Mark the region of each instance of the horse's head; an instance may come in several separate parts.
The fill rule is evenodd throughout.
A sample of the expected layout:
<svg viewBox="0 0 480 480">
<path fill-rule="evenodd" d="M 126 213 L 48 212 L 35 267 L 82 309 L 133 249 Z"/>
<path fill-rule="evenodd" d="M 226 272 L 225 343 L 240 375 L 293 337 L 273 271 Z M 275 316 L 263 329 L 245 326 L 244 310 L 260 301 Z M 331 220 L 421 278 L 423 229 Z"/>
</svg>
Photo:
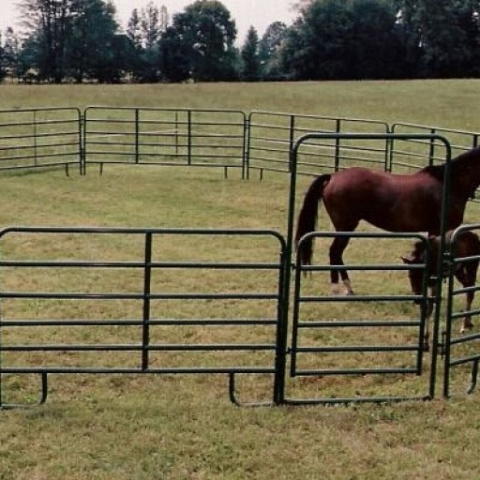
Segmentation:
<svg viewBox="0 0 480 480">
<path fill-rule="evenodd" d="M 417 241 L 414 245 L 412 252 L 407 256 L 401 256 L 401 258 L 405 264 L 410 265 L 414 265 L 423 264 L 425 261 L 425 243 L 421 241 Z M 408 272 L 412 293 L 415 295 L 421 295 L 422 291 L 423 273 L 420 268 L 411 268 Z"/>
</svg>

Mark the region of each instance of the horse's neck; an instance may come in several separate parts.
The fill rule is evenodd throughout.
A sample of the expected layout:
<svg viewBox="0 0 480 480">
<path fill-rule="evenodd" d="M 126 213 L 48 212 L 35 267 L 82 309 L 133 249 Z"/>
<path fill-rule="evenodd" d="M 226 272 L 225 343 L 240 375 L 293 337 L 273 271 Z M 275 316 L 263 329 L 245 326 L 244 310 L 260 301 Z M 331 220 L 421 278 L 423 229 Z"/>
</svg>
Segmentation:
<svg viewBox="0 0 480 480">
<path fill-rule="evenodd" d="M 472 198 L 476 190 L 480 184 L 480 169 L 468 169 L 456 168 L 452 170 L 450 177 L 450 191 L 457 199 L 461 199 L 466 202 L 468 199 Z"/>
<path fill-rule="evenodd" d="M 461 155 L 458 159 L 451 162 L 450 167 L 450 181 L 451 179 L 450 189 L 456 196 L 460 197 L 471 198 L 480 184 L 480 149 L 475 149 Z"/>
</svg>

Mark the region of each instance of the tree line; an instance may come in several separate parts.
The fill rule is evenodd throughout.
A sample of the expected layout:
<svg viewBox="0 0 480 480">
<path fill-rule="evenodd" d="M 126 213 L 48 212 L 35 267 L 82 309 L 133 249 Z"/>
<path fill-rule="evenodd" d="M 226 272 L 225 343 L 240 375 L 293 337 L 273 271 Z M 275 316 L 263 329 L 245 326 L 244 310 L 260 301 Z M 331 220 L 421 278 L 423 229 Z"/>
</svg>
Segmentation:
<svg viewBox="0 0 480 480">
<path fill-rule="evenodd" d="M 133 9 L 127 24 L 123 29 L 116 20 L 116 10 L 112 0 L 19 0 L 18 7 L 22 20 L 20 32 L 8 27 L 0 38 L 0 79 L 7 77 L 28 82 L 140 82 L 303 80 L 385 79 L 475 77 L 480 76 L 480 0 L 296 0 L 297 19 L 290 26 L 280 22 L 271 23 L 261 38 L 252 25 L 242 45 L 237 47 L 237 27 L 229 11 L 219 0 L 196 0 L 171 18 L 165 6 L 159 7 L 152 1 L 143 9 Z"/>
</svg>

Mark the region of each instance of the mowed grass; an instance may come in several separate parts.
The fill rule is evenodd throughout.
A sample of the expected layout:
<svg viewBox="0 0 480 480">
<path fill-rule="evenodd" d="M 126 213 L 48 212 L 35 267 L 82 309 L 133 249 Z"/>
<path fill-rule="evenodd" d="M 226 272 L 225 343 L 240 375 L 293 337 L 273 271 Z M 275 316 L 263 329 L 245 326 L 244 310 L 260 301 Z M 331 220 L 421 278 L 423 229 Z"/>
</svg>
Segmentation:
<svg viewBox="0 0 480 480">
<path fill-rule="evenodd" d="M 478 463 L 472 451 L 479 439 L 478 395 L 455 394 L 452 399 L 426 402 L 331 407 L 299 406 L 237 408 L 229 402 L 225 375 L 120 376 L 54 375 L 51 379 L 48 403 L 34 409 L 1 411 L 0 448 L 0 479 L 174 479 L 407 478 L 470 479 L 478 476 Z M 221 170 L 142 167 L 137 169 L 108 166 L 101 176 L 93 167 L 85 178 L 73 172 L 69 178 L 62 171 L 1 176 L 1 225 L 84 226 L 158 228 L 268 228 L 285 234 L 288 193 L 287 177 L 268 173 L 263 181 L 243 181 L 235 171 L 225 180 Z M 438 125 L 442 127 L 480 131 L 480 123 L 472 108 L 479 84 L 476 80 L 427 82 L 365 82 L 243 85 L 118 86 L 2 86 L 2 108 L 97 105 L 251 109 L 355 117 Z M 2 255 L 7 257 L 44 255 L 49 258 L 84 256 L 107 258 L 138 256 L 139 243 L 126 237 L 81 243 L 69 237 L 59 244 L 43 239 L 38 243 L 30 238 L 4 239 Z M 321 395 L 366 387 L 379 393 L 424 391 L 425 379 L 353 379 L 345 378 L 329 383 L 313 377 L 292 386 L 293 394 Z M 373 255 L 379 261 L 396 263 L 408 244 L 352 243 L 346 254 L 346 261 L 364 261 Z M 355 271 L 352 275 L 357 292 L 408 292 L 407 279 L 399 275 L 370 275 Z M 328 307 L 328 315 L 392 318 L 410 318 L 417 313 L 412 305 L 393 306 L 387 303 L 364 308 Z M 161 244 L 158 255 L 210 258 L 222 257 L 214 242 L 181 243 L 178 239 Z M 111 318 L 133 315 L 136 307 L 115 304 L 101 307 L 56 305 L 62 314 Z M 249 260 L 271 255 L 272 249 L 234 243 L 225 249 L 227 258 Z M 248 379 L 242 385 L 247 399 L 258 394 L 260 400 L 268 399 L 270 379 Z M 3 303 L 4 315 L 22 317 L 39 305 Z M 17 396 L 24 387 L 30 400 L 36 390 L 19 379 L 9 385 Z M 207 332 L 168 332 L 201 342 L 210 340 Z M 170 312 L 187 317 L 200 313 L 186 305 L 171 305 Z M 309 283 L 308 288 L 326 292 L 329 285 L 325 276 Z M 241 315 L 260 316 L 263 309 L 250 305 L 241 309 Z M 199 279 L 182 277 L 178 288 L 195 288 Z M 466 221 L 477 222 L 478 206 L 470 204 Z M 36 284 L 33 276 L 11 286 L 24 289 Z M 61 288 L 63 279 L 51 278 L 43 288 Z M 68 278 L 80 284 L 87 279 L 98 289 L 103 279 Z M 104 288 L 116 288 L 124 284 L 123 278 L 113 278 Z M 318 241 L 315 258 L 325 258 L 326 247 Z M 305 177 L 299 181 L 298 203 L 309 181 Z M 241 286 L 222 278 L 222 287 L 235 291 Z M 320 228 L 330 229 L 324 210 L 320 212 Z M 54 341 L 65 341 L 62 333 L 51 331 Z M 250 280 L 253 286 L 263 287 L 263 278 Z M 256 333 L 241 331 L 247 340 L 253 340 Z M 341 330 L 327 340 L 341 341 Z M 37 314 L 52 315 L 55 306 Z M 390 333 L 386 330 L 380 338 L 385 341 Z M 308 339 L 321 342 L 313 333 Z M 10 281 L 5 273 L 0 281 Z M 203 286 L 211 285 L 205 276 Z M 108 361 L 125 361 L 120 357 Z"/>
</svg>

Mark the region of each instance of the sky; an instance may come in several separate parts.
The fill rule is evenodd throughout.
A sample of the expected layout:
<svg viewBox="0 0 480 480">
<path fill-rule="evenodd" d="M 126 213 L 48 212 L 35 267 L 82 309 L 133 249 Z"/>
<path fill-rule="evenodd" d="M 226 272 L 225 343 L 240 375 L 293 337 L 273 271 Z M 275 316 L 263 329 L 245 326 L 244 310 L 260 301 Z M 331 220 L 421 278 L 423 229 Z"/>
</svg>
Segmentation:
<svg viewBox="0 0 480 480">
<path fill-rule="evenodd" d="M 220 0 L 230 12 L 232 18 L 236 23 L 238 32 L 237 42 L 242 43 L 250 26 L 254 26 L 260 37 L 264 34 L 267 27 L 275 21 L 281 21 L 289 25 L 298 16 L 292 8 L 293 0 Z M 112 0 L 117 8 L 117 19 L 122 27 L 125 27 L 133 9 L 140 9 L 151 1 L 160 8 L 162 4 L 166 6 L 170 17 L 176 13 L 182 12 L 186 6 L 192 4 L 195 0 Z M 10 26 L 18 30 L 19 14 L 17 6 L 18 0 L 0 0 L 0 31 Z"/>
</svg>

